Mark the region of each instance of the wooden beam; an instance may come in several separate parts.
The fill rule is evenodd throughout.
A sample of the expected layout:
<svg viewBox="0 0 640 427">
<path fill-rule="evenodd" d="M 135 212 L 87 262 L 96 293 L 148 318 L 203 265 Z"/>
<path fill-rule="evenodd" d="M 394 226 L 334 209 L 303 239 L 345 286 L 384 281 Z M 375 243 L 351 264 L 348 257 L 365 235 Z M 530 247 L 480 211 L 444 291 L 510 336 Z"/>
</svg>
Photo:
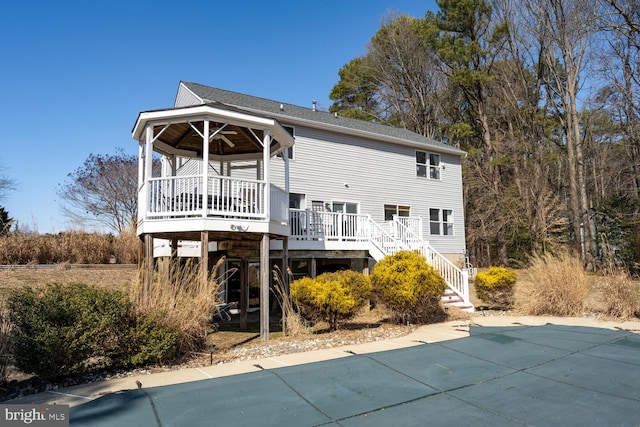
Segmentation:
<svg viewBox="0 0 640 427">
<path fill-rule="evenodd" d="M 244 128 L 240 127 L 238 127 L 240 134 L 249 140 L 249 142 L 253 144 L 255 148 L 262 150 L 262 145 L 261 141 L 257 138 L 257 136 L 249 132 Z"/>
<path fill-rule="evenodd" d="M 262 341 L 269 341 L 269 257 L 269 238 L 268 234 L 263 234 L 260 249 L 260 336 Z"/>
</svg>

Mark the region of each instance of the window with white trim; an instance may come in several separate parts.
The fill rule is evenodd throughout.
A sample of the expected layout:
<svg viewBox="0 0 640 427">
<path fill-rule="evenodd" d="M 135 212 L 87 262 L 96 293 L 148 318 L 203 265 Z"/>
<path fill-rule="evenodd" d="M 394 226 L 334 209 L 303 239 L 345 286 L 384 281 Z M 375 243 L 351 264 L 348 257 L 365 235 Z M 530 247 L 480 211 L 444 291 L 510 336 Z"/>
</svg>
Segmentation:
<svg viewBox="0 0 640 427">
<path fill-rule="evenodd" d="M 384 205 L 384 215 L 385 221 L 389 221 L 393 220 L 393 215 L 397 215 L 401 217 L 410 217 L 410 206 L 392 205 Z"/>
<path fill-rule="evenodd" d="M 423 177 L 431 179 L 439 180 L 441 167 L 440 158 L 439 154 L 432 153 L 416 150 L 416 173 L 418 177 Z"/>
<path fill-rule="evenodd" d="M 430 234 L 433 235 L 445 235 L 445 236 L 454 234 L 453 219 L 453 211 L 446 209 L 430 209 L 429 212 Z"/>
</svg>

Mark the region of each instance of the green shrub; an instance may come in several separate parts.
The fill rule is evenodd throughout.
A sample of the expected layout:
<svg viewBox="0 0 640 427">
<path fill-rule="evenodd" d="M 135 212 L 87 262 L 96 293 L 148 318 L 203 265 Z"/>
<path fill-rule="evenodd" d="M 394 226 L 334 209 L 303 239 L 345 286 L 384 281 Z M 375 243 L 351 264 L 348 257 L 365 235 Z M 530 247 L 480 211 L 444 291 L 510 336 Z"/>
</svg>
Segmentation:
<svg viewBox="0 0 640 427">
<path fill-rule="evenodd" d="M 397 319 L 403 323 L 424 321 L 432 317 L 442 314 L 442 309 L 439 302 L 447 284 L 437 270 L 429 265 L 424 257 L 417 252 L 401 251 L 393 255 L 387 256 L 377 263 L 372 270 L 371 279 L 377 297 L 383 303 L 394 313 Z"/>
<path fill-rule="evenodd" d="M 8 300 L 9 314 L 14 327 L 12 333 L 15 366 L 24 373 L 34 373 L 44 379 L 55 380 L 78 375 L 97 368 L 138 366 L 150 362 L 162 362 L 173 356 L 177 347 L 177 333 L 160 318 L 136 315 L 132 304 L 124 293 L 80 284 L 62 285 L 57 284 L 40 291 L 26 288 L 14 292 Z"/>
<path fill-rule="evenodd" d="M 515 271 L 505 267 L 493 266 L 487 271 L 477 273 L 475 280 L 475 288 L 478 298 L 487 303 L 509 308 L 513 306 L 514 302 L 514 288 L 517 278 Z"/>
<path fill-rule="evenodd" d="M 178 332 L 161 319 L 148 316 L 139 316 L 129 330 L 127 335 L 123 338 L 120 348 L 122 352 L 116 357 L 114 357 L 114 365 L 121 367 L 139 366 L 149 363 L 162 363 L 170 359 L 175 355 L 178 348 Z"/>
<path fill-rule="evenodd" d="M 339 322 L 352 317 L 366 304 L 371 293 L 371 284 L 368 277 L 355 271 L 347 270 L 322 274 L 316 278 L 304 278 L 294 281 L 291 285 L 291 299 L 304 313 L 318 320 L 323 320 L 327 322 L 332 330 L 337 329 Z"/>
<path fill-rule="evenodd" d="M 80 374 L 92 365 L 100 365 L 105 363 L 110 353 L 115 353 L 122 330 L 128 327 L 132 314 L 132 307 L 123 293 L 79 284 L 70 285 L 54 285 L 40 292 L 25 288 L 14 293 L 8 300 L 11 319 L 13 323 L 14 355 L 17 368 L 24 372 L 35 373 L 44 379 L 56 379 Z"/>
</svg>

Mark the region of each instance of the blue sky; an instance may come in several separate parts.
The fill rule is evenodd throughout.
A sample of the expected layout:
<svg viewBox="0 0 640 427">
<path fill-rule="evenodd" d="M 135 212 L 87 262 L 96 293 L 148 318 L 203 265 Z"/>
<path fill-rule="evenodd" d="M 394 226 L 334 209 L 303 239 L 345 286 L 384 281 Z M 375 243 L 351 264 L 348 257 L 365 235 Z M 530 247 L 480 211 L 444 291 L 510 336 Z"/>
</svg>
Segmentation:
<svg viewBox="0 0 640 427">
<path fill-rule="evenodd" d="M 329 93 L 338 80 L 338 70 L 353 58 L 365 54 L 367 43 L 379 28 L 383 17 L 390 11 L 420 17 L 428 10 L 435 10 L 435 1 L 402 0 L 244 1 L 162 1 L 23 1 L 7 0 L 0 7 L 0 49 L 3 64 L 0 69 L 4 89 L 0 98 L 0 162 L 6 175 L 18 182 L 18 189 L 0 203 L 22 227 L 46 233 L 76 228 L 62 216 L 56 189 L 91 154 L 113 154 L 119 147 L 131 154 L 137 153 L 137 144 L 131 137 L 131 129 L 140 111 L 172 107 L 180 79 L 308 107 L 316 99 L 320 108 L 330 107 Z"/>
</svg>

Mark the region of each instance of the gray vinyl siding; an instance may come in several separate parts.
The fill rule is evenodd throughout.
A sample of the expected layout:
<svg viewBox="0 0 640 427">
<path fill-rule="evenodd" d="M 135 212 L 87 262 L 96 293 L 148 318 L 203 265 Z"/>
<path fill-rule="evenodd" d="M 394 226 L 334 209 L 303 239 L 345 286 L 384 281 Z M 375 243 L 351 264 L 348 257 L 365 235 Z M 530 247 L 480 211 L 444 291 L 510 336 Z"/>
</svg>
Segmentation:
<svg viewBox="0 0 640 427">
<path fill-rule="evenodd" d="M 461 162 L 460 156 L 441 153 L 441 180 L 434 180 L 416 176 L 415 149 L 298 126 L 295 130 L 294 160 L 290 160 L 290 192 L 305 194 L 307 207 L 311 207 L 311 200 L 353 202 L 360 203 L 360 214 L 369 214 L 376 223 L 384 221 L 384 204 L 411 206 L 410 215 L 423 217 L 424 239 L 429 241 L 436 250 L 449 254 L 464 254 L 465 248 Z M 429 208 L 453 210 L 454 236 L 430 236 L 429 231 Z M 272 161 L 273 182 L 280 181 L 283 174 L 283 161 Z M 422 149 L 427 152 L 438 153 L 431 147 L 426 146 Z"/>
<path fill-rule="evenodd" d="M 178 108 L 182 107 L 195 105 L 202 104 L 202 101 L 190 91 L 181 84 L 179 87 L 175 102 L 174 107 Z"/>
</svg>

